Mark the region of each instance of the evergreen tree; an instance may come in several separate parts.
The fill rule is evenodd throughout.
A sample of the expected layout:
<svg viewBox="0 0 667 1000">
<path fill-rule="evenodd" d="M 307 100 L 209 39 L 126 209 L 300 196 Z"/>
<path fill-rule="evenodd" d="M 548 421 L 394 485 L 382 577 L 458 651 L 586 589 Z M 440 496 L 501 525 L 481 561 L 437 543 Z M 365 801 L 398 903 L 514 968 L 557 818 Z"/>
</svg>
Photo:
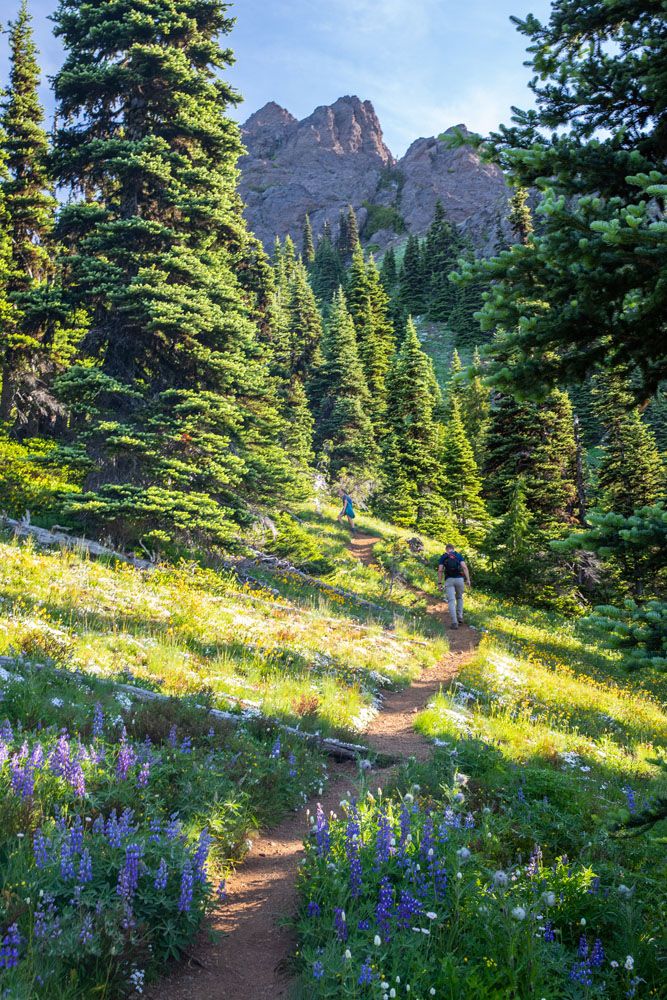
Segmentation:
<svg viewBox="0 0 667 1000">
<path fill-rule="evenodd" d="M 520 402 L 509 396 L 498 396 L 493 403 L 487 443 L 487 458 L 484 483 L 486 496 L 493 513 L 500 515 L 507 511 L 516 482 L 520 478 L 524 479 L 526 500 L 537 528 L 556 531 L 559 526 L 571 522 L 576 504 L 576 451 L 571 404 L 566 394 L 555 389 L 544 403 Z"/>
<path fill-rule="evenodd" d="M 313 442 L 314 430 L 314 423 L 308 399 L 301 378 L 296 374 L 289 382 L 286 395 L 286 408 L 288 419 L 286 420 L 282 438 L 285 449 L 297 471 L 301 482 L 304 486 L 308 481 L 314 460 Z"/>
<path fill-rule="evenodd" d="M 320 303 L 329 305 L 335 293 L 344 280 L 344 270 L 340 255 L 334 246 L 327 232 L 328 223 L 325 223 L 325 230 L 318 244 L 313 262 L 310 269 L 310 279 L 313 290 Z"/>
<path fill-rule="evenodd" d="M 62 211 L 60 232 L 71 252 L 66 266 L 77 301 L 87 308 L 92 323 L 79 360 L 59 381 L 93 466 L 83 498 L 70 509 L 87 522 L 103 522 L 117 536 L 160 543 L 175 535 L 222 540 L 233 530 L 233 521 L 247 516 L 247 501 L 266 498 L 289 483 L 292 474 L 279 438 L 278 401 L 262 355 L 258 329 L 250 317 L 255 306 L 233 273 L 256 249 L 245 228 L 236 191 L 236 161 L 241 149 L 238 127 L 224 112 L 238 98 L 216 72 L 232 60 L 216 39 L 232 29 L 224 3 L 213 0 L 147 0 L 140 13 L 130 0 L 94 5 L 78 0 L 61 0 L 53 20 L 67 53 L 55 83 L 59 123 L 55 149 L 60 183 L 84 193 L 84 202 L 70 202 Z"/>
<path fill-rule="evenodd" d="M 454 348 L 450 362 L 446 388 L 446 409 L 449 414 L 452 409 L 454 401 L 462 402 L 464 371 L 458 350 Z"/>
<path fill-rule="evenodd" d="M 507 511 L 494 525 L 485 539 L 484 548 L 490 558 L 493 567 L 507 578 L 516 576 L 523 580 L 534 549 L 531 538 L 533 521 L 527 504 L 524 478 L 518 478 L 510 495 L 510 503 Z"/>
<path fill-rule="evenodd" d="M 462 241 L 456 228 L 446 220 L 442 203 L 438 200 L 433 221 L 427 233 L 424 246 L 424 262 L 425 272 L 428 276 L 428 308 L 427 315 L 430 320 L 441 322 L 447 322 L 456 303 L 458 289 L 450 280 L 450 274 L 455 271 L 458 258 L 463 248 Z"/>
<path fill-rule="evenodd" d="M 538 188 L 542 195 L 540 232 L 499 257 L 477 266 L 492 284 L 482 313 L 485 330 L 503 329 L 492 370 L 498 388 L 534 393 L 537 387 L 584 379 L 598 365 L 635 370 L 640 374 L 633 388 L 640 402 L 648 401 L 667 374 L 667 268 L 664 251 L 665 148 L 667 93 L 664 68 L 667 58 L 664 6 L 651 0 L 625 2 L 553 0 L 549 19 L 543 23 L 532 15 L 514 22 L 530 42 L 536 110 L 514 110 L 513 124 L 490 136 L 487 150 L 506 169 L 515 184 Z"/>
<path fill-rule="evenodd" d="M 312 228 L 308 214 L 306 214 L 303 227 L 302 252 L 302 258 L 304 263 L 308 268 L 313 263 L 315 256 L 315 249 Z"/>
<path fill-rule="evenodd" d="M 385 448 L 385 462 L 386 484 L 382 505 L 391 519 L 404 526 L 426 528 L 426 522 L 433 526 L 439 514 L 442 520 L 437 533 L 441 536 L 451 524 L 449 508 L 443 497 L 443 480 L 440 456 L 440 435 L 435 413 L 439 395 L 431 361 L 420 345 L 413 322 L 409 319 L 401 346 L 394 359 L 388 378 L 390 405 L 388 412 L 389 433 Z"/>
<path fill-rule="evenodd" d="M 11 61 L 9 87 L 0 116 L 0 127 L 4 134 L 2 141 L 6 155 L 6 173 L 2 183 L 6 240 L 6 291 L 8 313 L 2 317 L 0 344 L 2 387 L 0 394 L 0 421 L 11 421 L 25 432 L 36 429 L 36 396 L 40 395 L 37 410 L 55 412 L 56 406 L 41 378 L 57 356 L 57 345 L 53 343 L 53 323 L 50 319 L 45 285 L 54 275 L 52 233 L 56 203 L 47 169 L 48 146 L 43 124 L 43 113 L 38 97 L 39 71 L 30 15 L 24 0 L 16 20 L 10 24 L 9 39 Z"/>
<path fill-rule="evenodd" d="M 443 471 L 446 485 L 445 492 L 448 502 L 452 508 L 458 524 L 462 532 L 477 542 L 481 539 L 488 516 L 482 496 L 482 482 L 475 462 L 473 450 L 467 438 L 461 415 L 460 405 L 456 396 L 451 396 L 449 402 L 449 414 L 444 433 L 442 456 Z"/>
<path fill-rule="evenodd" d="M 388 295 L 392 296 L 395 290 L 398 280 L 398 272 L 394 248 L 389 246 L 384 255 L 380 274 L 383 286 Z"/>
<path fill-rule="evenodd" d="M 307 380 L 319 363 L 319 355 L 322 336 L 322 321 L 314 294 L 309 284 L 305 266 L 299 262 L 296 267 L 289 291 L 287 304 L 289 337 L 289 376 L 298 375 L 303 380 Z"/>
<path fill-rule="evenodd" d="M 665 496 L 665 471 L 651 430 L 642 420 L 629 389 L 618 372 L 598 374 L 594 379 L 593 393 L 597 416 L 603 426 L 602 457 L 598 470 L 598 480 L 604 508 L 618 514 L 629 515 L 636 509 L 652 505 Z"/>
<path fill-rule="evenodd" d="M 337 243 L 337 248 L 341 258 L 344 263 L 348 263 L 352 258 L 360 243 L 358 224 L 355 212 L 352 205 L 348 205 L 347 211 L 341 211 L 339 217 L 339 229 Z"/>
<path fill-rule="evenodd" d="M 370 398 L 358 353 L 354 324 L 348 310 L 343 291 L 339 289 L 334 297 L 329 319 L 326 325 L 322 344 L 323 360 L 317 383 L 317 397 L 320 401 L 316 424 L 316 437 L 317 451 L 326 455 L 331 476 L 337 477 L 344 469 L 351 475 L 373 477 L 377 471 L 379 455 L 369 414 Z"/>
<path fill-rule="evenodd" d="M 420 242 L 417 236 L 410 235 L 407 241 L 405 253 L 400 271 L 399 282 L 399 292 L 398 297 L 401 307 L 408 313 L 414 315 L 422 315 L 425 308 L 425 293 Z"/>
<path fill-rule="evenodd" d="M 472 447 L 476 463 L 479 469 L 483 469 L 486 458 L 486 444 L 488 432 L 491 408 L 490 399 L 490 391 L 483 380 L 481 358 L 477 348 L 473 357 L 473 363 L 468 370 L 467 378 L 463 385 L 460 400 L 462 418 L 467 437 Z"/>
</svg>

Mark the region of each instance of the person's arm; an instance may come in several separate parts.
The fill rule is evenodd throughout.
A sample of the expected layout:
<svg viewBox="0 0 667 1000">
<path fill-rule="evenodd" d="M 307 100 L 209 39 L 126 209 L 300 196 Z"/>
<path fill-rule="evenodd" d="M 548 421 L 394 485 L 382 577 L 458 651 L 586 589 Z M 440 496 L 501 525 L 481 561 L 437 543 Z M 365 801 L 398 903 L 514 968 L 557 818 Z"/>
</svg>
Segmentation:
<svg viewBox="0 0 667 1000">
<path fill-rule="evenodd" d="M 442 586 L 443 576 L 443 565 L 442 558 L 439 562 L 438 567 L 438 584 Z"/>
<path fill-rule="evenodd" d="M 471 582 L 469 570 L 465 561 L 461 561 L 460 565 L 463 575 L 468 587 L 471 587 Z"/>
</svg>

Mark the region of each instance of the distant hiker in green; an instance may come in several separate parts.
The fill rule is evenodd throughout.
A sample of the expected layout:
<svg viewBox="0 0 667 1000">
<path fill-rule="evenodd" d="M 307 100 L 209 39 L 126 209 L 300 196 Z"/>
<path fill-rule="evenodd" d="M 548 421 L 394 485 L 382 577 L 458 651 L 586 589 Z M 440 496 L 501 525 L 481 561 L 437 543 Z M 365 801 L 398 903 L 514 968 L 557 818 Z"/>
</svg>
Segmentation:
<svg viewBox="0 0 667 1000">
<path fill-rule="evenodd" d="M 440 558 L 438 568 L 438 581 L 442 586 L 444 575 L 444 588 L 452 624 L 451 628 L 456 630 L 463 621 L 463 601 L 465 585 L 471 586 L 470 574 L 463 555 L 457 552 L 452 544 L 447 544 L 445 553 Z"/>
<path fill-rule="evenodd" d="M 342 524 L 342 518 L 346 517 L 350 527 L 352 534 L 356 534 L 355 524 L 354 526 L 355 513 L 351 496 L 346 491 L 341 491 L 340 494 L 343 506 L 338 516 L 338 522 Z"/>
</svg>

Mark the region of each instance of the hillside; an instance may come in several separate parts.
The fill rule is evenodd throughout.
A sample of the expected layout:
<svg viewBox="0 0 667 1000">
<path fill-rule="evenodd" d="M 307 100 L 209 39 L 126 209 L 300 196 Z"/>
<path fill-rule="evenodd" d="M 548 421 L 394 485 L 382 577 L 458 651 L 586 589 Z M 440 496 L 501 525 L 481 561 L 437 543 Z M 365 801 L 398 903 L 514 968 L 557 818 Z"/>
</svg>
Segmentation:
<svg viewBox="0 0 667 1000">
<path fill-rule="evenodd" d="M 472 148 L 449 149 L 441 137 L 417 138 L 402 158 L 396 159 L 384 142 L 381 125 L 371 102 L 343 96 L 332 105 L 319 107 L 301 122 L 273 101 L 252 115 L 241 128 L 247 153 L 240 161 L 241 176 L 239 190 L 246 206 L 245 215 L 250 227 L 269 250 L 276 236 L 282 238 L 289 234 L 299 246 L 305 217 L 308 213 L 315 233 L 320 233 L 326 221 L 336 226 L 339 212 L 351 204 L 356 210 L 363 239 L 383 249 L 404 232 L 423 234 L 431 223 L 437 201 L 442 201 L 448 220 L 460 225 L 481 250 L 493 243 L 506 210 L 509 193 L 501 171 L 495 165 L 483 163 Z"/>
</svg>

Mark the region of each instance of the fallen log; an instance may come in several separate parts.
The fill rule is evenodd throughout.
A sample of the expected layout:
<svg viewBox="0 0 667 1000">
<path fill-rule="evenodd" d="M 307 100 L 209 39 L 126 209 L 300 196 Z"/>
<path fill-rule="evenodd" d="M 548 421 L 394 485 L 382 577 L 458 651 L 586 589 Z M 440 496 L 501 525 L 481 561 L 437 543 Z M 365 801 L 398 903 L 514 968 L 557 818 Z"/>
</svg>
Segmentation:
<svg viewBox="0 0 667 1000">
<path fill-rule="evenodd" d="M 39 545 L 50 546 L 56 545 L 75 550 L 82 550 L 93 556 L 106 556 L 143 570 L 151 570 L 156 568 L 155 562 L 130 556 L 91 540 L 75 536 L 71 536 L 62 530 L 49 530 L 30 524 L 29 519 L 17 520 L 2 515 L 0 523 L 11 528 L 17 537 L 32 537 Z"/>
</svg>

